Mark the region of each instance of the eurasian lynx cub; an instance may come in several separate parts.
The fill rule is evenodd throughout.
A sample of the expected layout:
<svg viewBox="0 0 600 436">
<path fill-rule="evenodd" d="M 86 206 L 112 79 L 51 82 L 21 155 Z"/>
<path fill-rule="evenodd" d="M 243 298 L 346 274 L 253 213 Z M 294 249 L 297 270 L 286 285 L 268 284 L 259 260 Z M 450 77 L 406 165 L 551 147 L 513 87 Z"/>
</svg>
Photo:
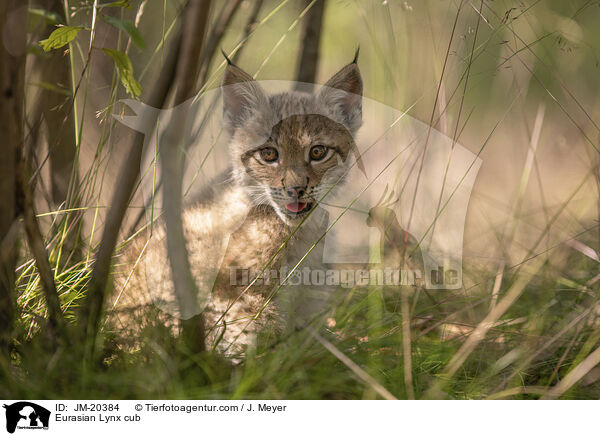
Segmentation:
<svg viewBox="0 0 600 436">
<path fill-rule="evenodd" d="M 249 282 L 265 268 L 270 271 L 292 268 L 302 259 L 302 266 L 322 266 L 322 247 L 312 247 L 328 226 L 328 217 L 318 203 L 326 194 L 329 198 L 342 184 L 356 150 L 353 137 L 362 123 L 362 80 L 355 60 L 335 74 L 317 94 L 289 92 L 269 96 L 253 78 L 232 63 L 227 66 L 222 84 L 225 127 L 230 135 L 231 170 L 225 177 L 228 183 L 217 183 L 209 195 L 184 210 L 183 221 L 192 273 L 201 291 L 210 296 L 203 304 L 209 343 L 218 342 L 218 349 L 229 352 L 250 341 L 254 332 L 270 320 L 298 325 L 319 313 L 327 296 L 324 290 L 307 290 L 299 286 L 279 289 L 277 297 L 271 302 L 281 281 L 260 280 L 248 287 Z M 138 263 L 126 285 L 127 276 L 136 260 L 145 241 L 138 242 L 123 256 L 129 270 L 117 276 L 115 287 L 119 300 L 117 306 L 123 308 L 172 300 L 171 273 L 164 245 L 164 231 L 158 225 L 144 253 L 145 261 Z M 211 277 L 206 265 L 220 265 Z"/>
</svg>

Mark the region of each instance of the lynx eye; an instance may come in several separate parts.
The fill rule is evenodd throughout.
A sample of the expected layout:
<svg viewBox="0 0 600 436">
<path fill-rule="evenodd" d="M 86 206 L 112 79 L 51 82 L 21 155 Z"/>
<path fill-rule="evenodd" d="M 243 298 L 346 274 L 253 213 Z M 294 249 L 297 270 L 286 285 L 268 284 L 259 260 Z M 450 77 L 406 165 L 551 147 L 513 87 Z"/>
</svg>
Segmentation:
<svg viewBox="0 0 600 436">
<path fill-rule="evenodd" d="M 261 149 L 260 148 L 259 153 L 261 159 L 268 163 L 272 163 L 278 160 L 279 155 L 277 150 L 275 148 L 271 147 L 265 147 Z"/>
<path fill-rule="evenodd" d="M 310 149 L 309 153 L 309 157 L 311 161 L 320 161 L 322 160 L 328 155 L 329 147 L 322 145 L 315 145 Z"/>
</svg>

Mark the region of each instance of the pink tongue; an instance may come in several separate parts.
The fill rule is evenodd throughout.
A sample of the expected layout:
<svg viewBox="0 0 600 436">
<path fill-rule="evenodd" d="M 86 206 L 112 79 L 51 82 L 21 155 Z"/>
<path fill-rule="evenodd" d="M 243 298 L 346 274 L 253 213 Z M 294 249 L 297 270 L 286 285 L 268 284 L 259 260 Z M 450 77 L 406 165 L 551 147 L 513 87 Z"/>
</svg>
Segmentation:
<svg viewBox="0 0 600 436">
<path fill-rule="evenodd" d="M 286 204 L 286 208 L 291 212 L 296 213 L 300 212 L 305 209 L 305 208 L 307 204 L 303 202 L 296 202 L 294 203 L 290 203 Z"/>
</svg>

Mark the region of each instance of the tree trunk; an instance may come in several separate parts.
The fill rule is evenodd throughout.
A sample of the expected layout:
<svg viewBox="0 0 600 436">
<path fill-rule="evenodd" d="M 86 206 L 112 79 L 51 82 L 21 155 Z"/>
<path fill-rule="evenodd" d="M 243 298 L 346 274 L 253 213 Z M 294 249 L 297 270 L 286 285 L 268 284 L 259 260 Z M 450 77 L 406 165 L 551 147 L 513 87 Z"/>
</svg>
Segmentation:
<svg viewBox="0 0 600 436">
<path fill-rule="evenodd" d="M 315 2 L 304 18 L 301 40 L 301 52 L 297 67 L 296 82 L 311 83 L 315 83 L 319 57 L 319 50 L 321 35 L 322 21 L 324 13 L 325 4 L 325 0 L 317 0 Z M 306 1 L 307 5 L 311 2 Z"/>
<path fill-rule="evenodd" d="M 12 335 L 15 314 L 14 275 L 17 253 L 16 243 L 18 231 L 16 217 L 19 212 L 16 193 L 17 181 L 17 169 L 19 161 L 19 151 L 23 145 L 24 131 L 24 84 L 26 40 L 27 2 L 22 0 L 1 0 L 0 5 L 0 130 L 3 136 L 0 146 L 2 158 L 0 162 L 0 196 L 2 203 L 0 210 L 0 345 L 5 351 Z"/>
</svg>

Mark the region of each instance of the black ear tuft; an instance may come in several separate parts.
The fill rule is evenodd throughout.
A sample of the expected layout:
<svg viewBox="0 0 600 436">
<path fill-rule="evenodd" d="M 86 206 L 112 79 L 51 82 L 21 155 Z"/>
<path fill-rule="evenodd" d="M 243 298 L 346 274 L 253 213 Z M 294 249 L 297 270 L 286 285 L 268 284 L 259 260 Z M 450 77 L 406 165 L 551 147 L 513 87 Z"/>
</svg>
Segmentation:
<svg viewBox="0 0 600 436">
<path fill-rule="evenodd" d="M 228 65 L 233 65 L 232 61 L 230 59 L 227 55 L 225 51 L 221 48 L 221 52 L 224 57 L 226 60 Z"/>
<path fill-rule="evenodd" d="M 350 63 L 354 64 L 357 64 L 358 56 L 359 56 L 360 46 L 357 46 L 357 47 L 353 61 Z"/>
</svg>

